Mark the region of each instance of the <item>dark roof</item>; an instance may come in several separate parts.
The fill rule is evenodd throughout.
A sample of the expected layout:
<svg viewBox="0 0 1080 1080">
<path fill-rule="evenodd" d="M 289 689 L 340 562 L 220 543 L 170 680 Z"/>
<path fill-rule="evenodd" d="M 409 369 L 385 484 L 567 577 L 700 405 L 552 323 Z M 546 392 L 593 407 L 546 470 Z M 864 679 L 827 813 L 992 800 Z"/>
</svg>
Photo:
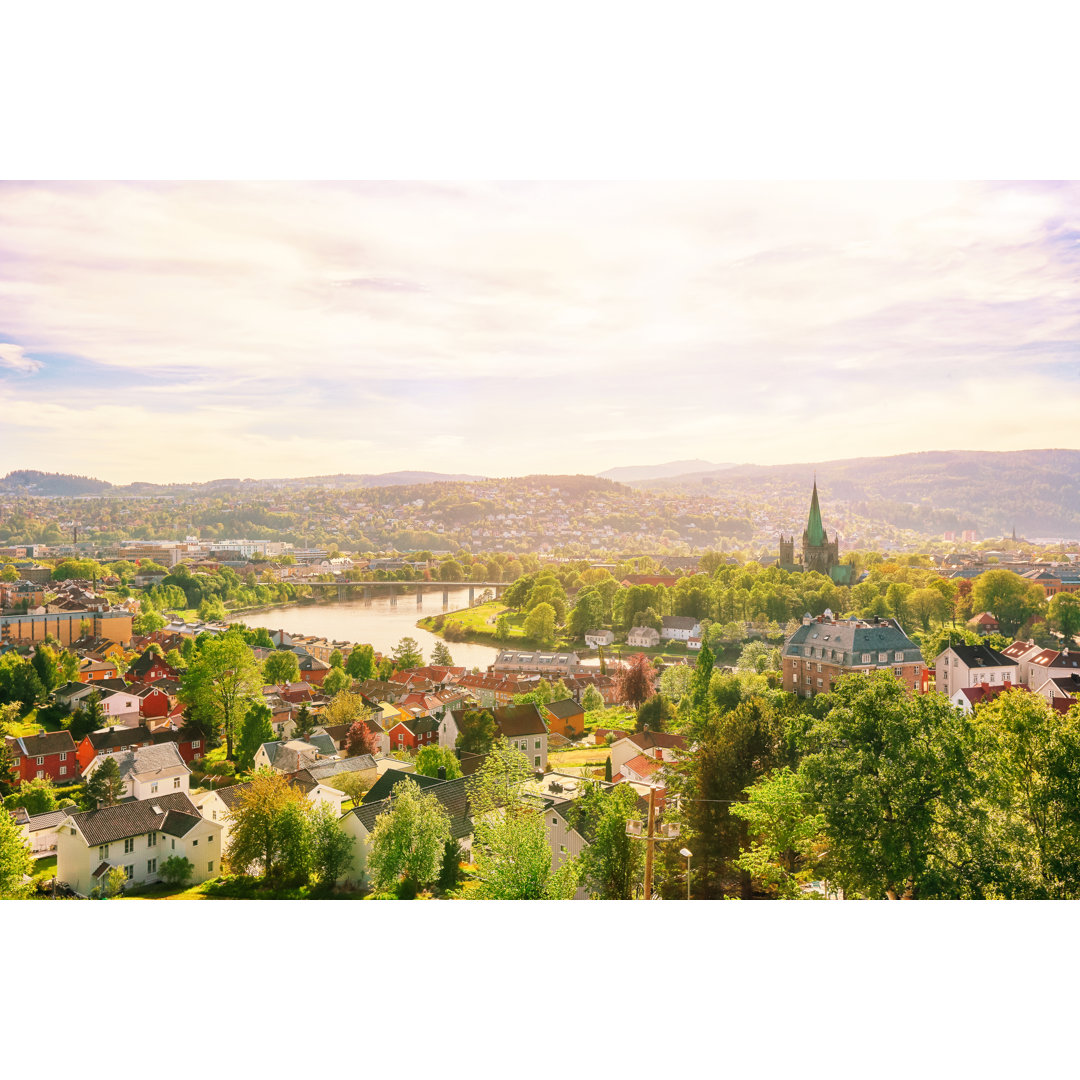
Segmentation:
<svg viewBox="0 0 1080 1080">
<path fill-rule="evenodd" d="M 202 820 L 196 808 L 186 793 L 178 792 L 147 800 L 135 800 L 114 806 L 72 815 L 71 822 L 79 828 L 89 845 L 99 845 L 154 831 L 163 831 L 175 836 L 183 836 Z"/>
<path fill-rule="evenodd" d="M 18 744 L 22 749 L 22 753 L 26 756 L 44 756 L 66 752 L 74 752 L 75 744 L 70 734 L 67 730 L 52 732 L 46 732 L 18 737 L 10 741 Z"/>
<path fill-rule="evenodd" d="M 1000 667 L 1017 666 L 1017 661 L 986 645 L 974 645 L 958 644 L 950 647 L 956 655 L 967 667 Z"/>
<path fill-rule="evenodd" d="M 496 724 L 502 735 L 509 738 L 537 734 L 547 734 L 547 727 L 539 710 L 534 703 L 497 707 L 491 710 Z"/>
<path fill-rule="evenodd" d="M 389 797 L 394 786 L 406 778 L 412 779 L 421 789 L 446 782 L 426 775 L 389 767 L 378 779 L 367 793 L 361 798 L 361 804 L 381 801 Z"/>
<path fill-rule="evenodd" d="M 669 629 L 678 629 L 691 630 L 700 625 L 700 620 L 691 616 L 676 616 L 670 615 L 662 617 L 662 627 Z"/>
<path fill-rule="evenodd" d="M 462 839 L 472 834 L 473 827 L 466 786 L 466 778 L 462 777 L 451 781 L 436 781 L 435 784 L 424 786 L 422 790 L 435 796 L 449 815 L 451 836 L 456 839 Z M 388 798 L 383 800 L 362 804 L 350 811 L 364 826 L 365 830 L 369 833 L 374 829 L 376 818 L 381 814 L 391 809 L 392 799 Z M 416 779 L 412 774 L 405 774 L 405 779 Z"/>
<path fill-rule="evenodd" d="M 572 699 L 563 699 L 565 700 L 556 701 L 549 703 L 546 707 L 552 714 L 561 719 L 565 719 L 583 714 L 584 710 L 581 705 Z"/>
<path fill-rule="evenodd" d="M 688 745 L 685 737 L 677 734 L 650 730 L 644 730 L 629 736 L 630 741 L 643 750 L 657 747 L 669 749 L 677 749 L 686 750 Z"/>
<path fill-rule="evenodd" d="M 871 665 L 892 665 L 895 661 L 895 652 L 903 652 L 903 662 L 922 662 L 922 655 L 918 647 L 893 620 L 883 620 L 877 624 L 858 620 L 820 621 L 814 620 L 799 627 L 783 646 L 783 656 L 804 656 L 804 647 L 812 647 L 812 655 L 848 666 L 863 666 L 861 658 L 864 653 L 871 654 Z M 877 653 L 889 653 L 885 661 L 879 661 Z"/>
<path fill-rule="evenodd" d="M 163 729 L 151 734 L 144 724 L 134 727 L 112 726 L 89 733 L 86 737 L 90 742 L 91 747 L 97 752 L 122 746 L 133 746 L 137 744 L 147 744 L 156 745 L 169 742 L 183 742 L 190 741 L 190 736 L 182 736 L 179 731 Z"/>
<path fill-rule="evenodd" d="M 335 776 L 346 773 L 371 771 L 376 768 L 375 759 L 370 755 L 365 754 L 352 757 L 342 758 L 325 761 L 319 761 L 309 764 L 292 775 L 318 783 L 325 780 L 332 786 L 329 782 Z"/>
</svg>

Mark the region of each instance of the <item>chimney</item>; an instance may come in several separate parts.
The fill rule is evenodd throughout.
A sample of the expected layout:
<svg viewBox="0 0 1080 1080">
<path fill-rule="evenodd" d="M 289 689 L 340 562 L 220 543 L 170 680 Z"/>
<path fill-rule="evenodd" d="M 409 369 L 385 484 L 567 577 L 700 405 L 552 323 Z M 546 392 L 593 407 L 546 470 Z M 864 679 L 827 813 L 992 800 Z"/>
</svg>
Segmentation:
<svg viewBox="0 0 1080 1080">
<path fill-rule="evenodd" d="M 446 779 L 446 766 L 439 766 L 437 771 L 438 779 L 445 781 Z"/>
</svg>

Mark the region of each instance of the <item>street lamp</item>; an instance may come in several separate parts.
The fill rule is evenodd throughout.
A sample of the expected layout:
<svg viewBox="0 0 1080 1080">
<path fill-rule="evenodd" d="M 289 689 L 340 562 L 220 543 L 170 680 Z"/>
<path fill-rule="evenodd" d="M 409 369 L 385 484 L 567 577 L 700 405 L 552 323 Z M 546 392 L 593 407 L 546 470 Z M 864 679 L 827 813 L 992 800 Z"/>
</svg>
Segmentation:
<svg viewBox="0 0 1080 1080">
<path fill-rule="evenodd" d="M 690 891 L 691 886 L 690 883 L 690 862 L 692 854 L 688 848 L 684 847 L 679 852 L 687 861 L 687 900 L 691 900 Z"/>
</svg>

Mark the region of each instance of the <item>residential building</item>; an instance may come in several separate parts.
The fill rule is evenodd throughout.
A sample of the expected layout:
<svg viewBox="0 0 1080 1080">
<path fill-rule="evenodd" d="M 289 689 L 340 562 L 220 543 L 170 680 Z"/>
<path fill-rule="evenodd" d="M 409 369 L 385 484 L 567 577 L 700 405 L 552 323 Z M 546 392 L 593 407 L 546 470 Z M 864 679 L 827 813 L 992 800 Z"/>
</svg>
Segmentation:
<svg viewBox="0 0 1080 1080">
<path fill-rule="evenodd" d="M 164 794 L 189 791 L 190 770 L 181 756 L 175 742 L 163 742 L 116 753 L 98 755 L 89 762 L 84 774 L 88 778 L 107 760 L 114 760 L 118 765 L 125 787 L 125 796 L 139 800 L 152 799 Z"/>
<path fill-rule="evenodd" d="M 79 779 L 81 772 L 74 741 L 68 731 L 46 732 L 42 730 L 35 735 L 8 737 L 5 741 L 12 757 L 13 777 L 20 782 L 35 779 L 48 779 L 58 786 L 73 783 Z"/>
<path fill-rule="evenodd" d="M 556 733 L 568 739 L 573 740 L 579 738 L 584 732 L 585 712 L 581 705 L 572 699 L 559 700 L 542 707 L 549 733 Z"/>
<path fill-rule="evenodd" d="M 660 639 L 660 632 L 651 627 L 635 626 L 628 632 L 627 643 L 630 647 L 651 648 L 658 646 Z"/>
<path fill-rule="evenodd" d="M 948 646 L 935 660 L 935 678 L 937 690 L 951 699 L 959 689 L 977 686 L 985 683 L 991 686 L 1017 683 L 1018 665 L 1016 661 L 985 645 L 973 645 L 960 644 Z"/>
<path fill-rule="evenodd" d="M 584 636 L 586 645 L 592 648 L 606 647 L 614 643 L 614 634 L 611 630 L 605 629 L 595 629 L 586 632 Z"/>
<path fill-rule="evenodd" d="M 701 625 L 699 620 L 691 616 L 677 616 L 670 615 L 661 617 L 662 627 L 660 633 L 661 639 L 686 642 L 691 638 L 700 636 Z"/>
</svg>

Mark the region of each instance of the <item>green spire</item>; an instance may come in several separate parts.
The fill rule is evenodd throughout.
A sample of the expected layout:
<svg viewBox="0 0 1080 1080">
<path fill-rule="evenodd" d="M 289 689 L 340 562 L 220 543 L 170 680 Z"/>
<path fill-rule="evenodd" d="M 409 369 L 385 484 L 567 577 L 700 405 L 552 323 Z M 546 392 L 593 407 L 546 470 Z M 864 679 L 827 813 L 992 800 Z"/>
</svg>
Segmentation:
<svg viewBox="0 0 1080 1080">
<path fill-rule="evenodd" d="M 825 545 L 827 537 L 822 522 L 815 476 L 807 529 L 807 538 L 810 545 L 815 547 Z"/>
</svg>

